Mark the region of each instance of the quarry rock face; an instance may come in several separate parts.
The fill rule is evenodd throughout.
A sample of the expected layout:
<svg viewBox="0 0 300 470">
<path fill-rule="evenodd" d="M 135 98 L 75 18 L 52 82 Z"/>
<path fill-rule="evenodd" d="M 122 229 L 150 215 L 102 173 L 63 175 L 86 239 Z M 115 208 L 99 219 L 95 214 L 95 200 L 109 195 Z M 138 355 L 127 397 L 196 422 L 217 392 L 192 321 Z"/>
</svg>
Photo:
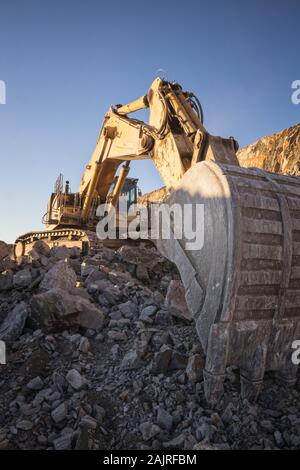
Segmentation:
<svg viewBox="0 0 300 470">
<path fill-rule="evenodd" d="M 166 187 L 162 187 L 160 188 L 155 190 L 149 193 L 147 193 L 141 196 L 139 196 L 138 200 L 138 204 L 145 206 L 152 203 L 159 203 L 163 201 L 168 195 L 168 191 Z"/>
<path fill-rule="evenodd" d="M 300 175 L 300 123 L 294 126 L 272 135 L 264 137 L 256 142 L 239 150 L 237 155 L 241 166 L 248 167 L 255 167 L 264 169 L 271 172 L 293 175 Z"/>
</svg>

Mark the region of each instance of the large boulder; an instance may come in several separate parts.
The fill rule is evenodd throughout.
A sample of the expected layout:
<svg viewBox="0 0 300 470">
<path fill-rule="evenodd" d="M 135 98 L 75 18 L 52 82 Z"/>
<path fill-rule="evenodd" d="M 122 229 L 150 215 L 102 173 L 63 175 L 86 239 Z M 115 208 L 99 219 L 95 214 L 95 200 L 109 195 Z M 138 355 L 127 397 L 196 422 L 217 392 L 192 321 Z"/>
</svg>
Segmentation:
<svg viewBox="0 0 300 470">
<path fill-rule="evenodd" d="M 31 269 L 28 267 L 25 268 L 17 272 L 13 277 L 13 286 L 18 289 L 26 288 L 27 287 L 31 284 L 33 279 L 32 276 Z"/>
<path fill-rule="evenodd" d="M 35 326 L 43 328 L 47 330 L 53 330 L 75 326 L 79 326 L 79 315 L 76 302 L 76 298 L 72 296 L 67 292 L 59 288 L 55 288 L 43 293 L 33 296 L 30 303 L 31 309 L 31 318 Z"/>
<path fill-rule="evenodd" d="M 37 262 L 41 264 L 43 266 L 47 266 L 47 265 L 49 261 L 50 248 L 44 241 L 40 240 L 38 240 L 33 246 L 33 248 L 29 251 L 28 256 L 28 261 L 34 265 Z"/>
<path fill-rule="evenodd" d="M 33 296 L 30 303 L 31 309 L 31 320 L 35 326 L 50 331 L 60 330 L 72 327 L 77 327 L 81 326 L 88 329 L 102 329 L 104 321 L 104 313 L 88 300 L 71 294 L 64 290 L 59 288 L 55 288 Z"/>
<path fill-rule="evenodd" d="M 80 297 L 78 297 L 76 301 L 77 306 L 79 313 L 79 320 L 80 326 L 84 328 L 89 329 L 99 330 L 103 328 L 105 317 L 102 311 L 87 299 Z"/>
<path fill-rule="evenodd" d="M 22 302 L 16 305 L 14 309 L 10 311 L 3 322 L 0 327 L 0 340 L 5 341 L 13 341 L 21 335 L 25 325 L 26 320 L 28 316 L 28 310 L 26 304 Z"/>
<path fill-rule="evenodd" d="M 76 247 L 69 248 L 65 246 L 56 246 L 58 247 L 54 247 L 50 250 L 50 254 L 52 258 L 53 257 L 58 260 L 63 260 L 71 258 L 76 258 L 81 255 L 80 254 L 80 248 Z"/>
<path fill-rule="evenodd" d="M 169 308 L 173 316 L 185 320 L 192 321 L 193 318 L 188 308 L 185 297 L 185 291 L 182 282 L 179 280 L 171 280 L 167 292 L 165 300 L 165 306 Z"/>
<path fill-rule="evenodd" d="M 154 245 L 149 245 L 145 246 L 142 244 L 138 246 L 123 245 L 118 251 L 119 254 L 122 260 L 128 263 L 135 265 L 142 265 L 146 268 L 151 269 L 155 268 L 166 261 L 164 257 L 157 251 Z"/>
<path fill-rule="evenodd" d="M 77 277 L 75 272 L 68 264 L 68 263 L 63 260 L 58 262 L 47 272 L 42 281 L 40 285 L 40 291 L 47 291 L 53 289 L 63 289 L 68 291 L 74 288 L 76 284 Z"/>
<path fill-rule="evenodd" d="M 45 256 L 49 256 L 50 252 L 50 247 L 42 240 L 38 240 L 38 241 L 34 243 L 33 248 L 35 251 L 41 255 Z"/>
<path fill-rule="evenodd" d="M 0 273 L 4 273 L 6 271 L 11 273 L 16 271 L 18 268 L 17 262 L 9 257 L 6 257 L 0 261 Z"/>
<path fill-rule="evenodd" d="M 101 281 L 107 279 L 107 275 L 105 272 L 101 271 L 100 271 L 98 267 L 92 267 L 92 269 L 85 280 L 84 284 L 87 288 L 88 287 L 98 281 Z"/>
<path fill-rule="evenodd" d="M 11 274 L 7 273 L 5 274 L 0 274 L 0 292 L 6 291 L 11 289 L 13 286 L 13 277 Z"/>
<path fill-rule="evenodd" d="M 252 144 L 240 149 L 237 155 L 241 166 L 248 167 L 255 167 L 264 169 L 271 172 L 280 173 L 284 173 L 292 175 L 300 175 L 300 162 L 299 158 L 300 152 L 300 123 L 294 126 L 277 133 L 265 137 Z"/>
</svg>

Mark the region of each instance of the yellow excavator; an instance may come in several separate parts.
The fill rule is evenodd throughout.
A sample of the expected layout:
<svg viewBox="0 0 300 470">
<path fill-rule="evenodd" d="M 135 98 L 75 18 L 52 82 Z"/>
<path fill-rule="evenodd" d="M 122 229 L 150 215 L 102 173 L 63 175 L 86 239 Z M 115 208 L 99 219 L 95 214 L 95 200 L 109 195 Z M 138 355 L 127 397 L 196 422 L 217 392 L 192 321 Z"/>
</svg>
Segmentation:
<svg viewBox="0 0 300 470">
<path fill-rule="evenodd" d="M 132 185 L 123 195 L 137 194 L 133 181 L 128 178 L 130 160 L 152 159 L 168 189 L 175 188 L 187 170 L 197 162 L 203 160 L 211 160 L 239 165 L 236 155 L 237 143 L 232 139 L 225 139 L 210 136 L 203 127 L 203 113 L 200 103 L 192 93 L 183 92 L 179 84 L 166 82 L 157 77 L 146 95 L 127 105 L 111 107 L 105 116 L 95 149 L 81 179 L 80 187 L 78 193 L 71 193 L 68 180 L 64 186 L 60 176 L 51 195 L 44 221 L 47 226 L 48 231 L 28 233 L 18 238 L 15 244 L 15 257 L 27 254 L 36 240 L 42 239 L 51 246 L 62 244 L 82 246 L 94 251 L 95 237 L 95 228 L 99 220 L 96 214 L 98 205 L 110 202 L 114 207 L 124 191 L 124 183 Z M 150 108 L 149 124 L 127 116 L 128 114 L 146 108 Z M 136 202 L 136 196 L 131 196 L 132 202 Z M 119 167 L 123 162 L 119 174 L 116 178 Z"/>
<path fill-rule="evenodd" d="M 293 343 L 300 339 L 300 178 L 269 173 L 260 169 L 241 168 L 236 154 L 238 145 L 234 138 L 214 137 L 205 130 L 201 104 L 193 93 L 183 91 L 181 85 L 156 78 L 147 94 L 130 104 L 112 106 L 105 116 L 95 149 L 83 175 L 78 193 L 71 193 L 68 181 L 64 187 L 60 177 L 50 198 L 45 219 L 47 230 L 28 233 L 18 238 L 15 244 L 15 257 L 27 255 L 37 240 L 43 240 L 50 246 L 80 246 L 84 252 L 94 253 L 101 243 L 96 236 L 97 207 L 105 202 L 116 208 L 120 194 L 126 195 L 130 203 L 135 203 L 138 195 L 137 180 L 128 178 L 130 160 L 152 159 L 165 184 L 168 196 L 164 202 L 170 205 L 201 204 L 204 208 L 204 246 L 200 249 L 189 251 L 186 238 L 157 239 L 156 245 L 163 254 L 177 265 L 185 289 L 187 304 L 194 318 L 198 334 L 206 356 L 204 383 L 207 400 L 214 404 L 222 394 L 227 366 L 234 365 L 240 368 L 241 394 L 248 399 L 256 399 L 262 386 L 265 371 L 275 371 L 279 379 L 291 384 L 296 383 L 298 366 L 293 359 Z M 130 117 L 131 113 L 149 107 L 149 123 Z"/>
</svg>

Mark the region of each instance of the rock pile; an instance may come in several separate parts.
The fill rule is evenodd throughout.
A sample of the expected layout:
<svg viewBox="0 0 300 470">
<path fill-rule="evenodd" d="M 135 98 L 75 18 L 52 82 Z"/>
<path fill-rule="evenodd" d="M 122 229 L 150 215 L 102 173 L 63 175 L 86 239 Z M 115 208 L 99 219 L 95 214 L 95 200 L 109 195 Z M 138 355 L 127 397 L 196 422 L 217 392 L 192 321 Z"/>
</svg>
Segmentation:
<svg viewBox="0 0 300 470">
<path fill-rule="evenodd" d="M 0 339 L 6 342 L 7 352 L 6 365 L 0 365 L 0 449 L 246 449 L 300 448 L 300 388 L 289 389 L 277 383 L 272 375 L 267 378 L 264 390 L 257 404 L 251 404 L 239 397 L 239 378 L 235 368 L 228 368 L 224 397 L 213 410 L 206 402 L 203 390 L 204 355 L 183 298 L 179 276 L 174 266 L 160 255 L 152 245 L 124 246 L 116 251 L 103 247 L 97 255 L 81 257 L 77 249 L 55 248 L 50 250 L 44 243 L 38 241 L 29 256 L 14 262 L 6 255 L 1 259 L 0 278 Z"/>
</svg>

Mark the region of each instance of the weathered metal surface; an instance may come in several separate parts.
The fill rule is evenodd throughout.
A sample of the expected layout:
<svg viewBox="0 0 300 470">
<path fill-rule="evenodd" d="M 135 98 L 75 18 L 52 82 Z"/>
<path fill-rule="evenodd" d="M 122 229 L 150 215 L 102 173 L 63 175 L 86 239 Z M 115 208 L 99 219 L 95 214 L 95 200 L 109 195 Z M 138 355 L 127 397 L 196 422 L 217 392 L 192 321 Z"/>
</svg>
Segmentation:
<svg viewBox="0 0 300 470">
<path fill-rule="evenodd" d="M 187 303 L 194 317 L 201 342 L 206 353 L 205 388 L 207 399 L 213 402 L 217 400 L 222 392 L 226 365 L 240 366 L 242 393 L 245 397 L 256 398 L 266 370 L 278 371 L 285 380 L 292 383 L 296 380 L 297 367 L 291 363 L 292 342 L 300 338 L 300 178 L 273 174 L 257 169 L 249 169 L 209 162 L 197 163 L 186 173 L 176 190 L 168 200 L 169 204 L 204 204 L 204 247 L 199 251 L 185 251 L 186 238 L 182 243 L 178 240 L 160 240 L 157 245 L 165 255 L 177 265 L 185 287 Z"/>
</svg>

